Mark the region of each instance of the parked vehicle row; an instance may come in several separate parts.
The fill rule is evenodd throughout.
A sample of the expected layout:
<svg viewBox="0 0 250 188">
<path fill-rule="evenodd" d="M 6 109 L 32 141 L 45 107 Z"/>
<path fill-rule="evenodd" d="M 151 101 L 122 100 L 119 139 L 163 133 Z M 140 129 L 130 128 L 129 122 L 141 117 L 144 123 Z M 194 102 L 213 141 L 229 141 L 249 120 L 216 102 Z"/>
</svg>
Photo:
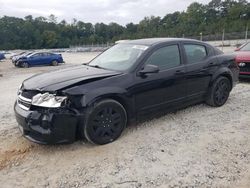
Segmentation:
<svg viewBox="0 0 250 188">
<path fill-rule="evenodd" d="M 106 144 L 115 141 L 122 133 L 128 124 L 149 115 L 176 110 L 194 104 L 203 102 L 214 107 L 219 107 L 225 104 L 233 88 L 238 81 L 239 69 L 234 54 L 225 54 L 216 48 L 204 42 L 188 39 L 164 38 L 145 39 L 126 41 L 115 45 L 97 57 L 87 64 L 37 75 L 25 80 L 20 87 L 14 107 L 17 122 L 23 135 L 32 141 L 43 144 L 48 144 L 72 142 L 78 138 L 85 138 L 89 141 L 96 144 Z"/>
<path fill-rule="evenodd" d="M 12 62 L 14 66 L 19 67 L 27 68 L 32 66 L 45 65 L 49 65 L 56 66 L 61 63 L 64 63 L 63 58 L 61 54 L 56 54 L 48 52 L 24 52 L 12 57 Z"/>
</svg>

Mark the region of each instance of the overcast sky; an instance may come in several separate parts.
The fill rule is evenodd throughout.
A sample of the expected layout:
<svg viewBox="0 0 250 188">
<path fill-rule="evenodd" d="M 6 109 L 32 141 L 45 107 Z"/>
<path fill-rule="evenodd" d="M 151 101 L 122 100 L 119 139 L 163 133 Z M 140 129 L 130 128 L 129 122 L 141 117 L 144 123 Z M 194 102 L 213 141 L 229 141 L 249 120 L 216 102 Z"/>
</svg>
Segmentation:
<svg viewBox="0 0 250 188">
<path fill-rule="evenodd" d="M 195 0 L 38 0 L 0 0 L 0 16 L 6 15 L 9 16 L 23 17 L 27 15 L 33 15 L 34 17 L 41 16 L 47 17 L 48 15 L 53 14 L 57 17 L 59 21 L 63 19 L 67 20 L 69 23 L 74 18 L 81 21 L 94 23 L 101 22 L 107 23 L 114 22 L 124 25 L 127 23 L 132 22 L 137 23 L 141 20 L 146 16 L 154 15 L 155 16 L 164 16 L 168 13 L 171 13 L 175 11 L 179 11 L 186 10 L 187 6 Z M 198 2 L 207 4 L 211 0 L 196 0 Z"/>
</svg>

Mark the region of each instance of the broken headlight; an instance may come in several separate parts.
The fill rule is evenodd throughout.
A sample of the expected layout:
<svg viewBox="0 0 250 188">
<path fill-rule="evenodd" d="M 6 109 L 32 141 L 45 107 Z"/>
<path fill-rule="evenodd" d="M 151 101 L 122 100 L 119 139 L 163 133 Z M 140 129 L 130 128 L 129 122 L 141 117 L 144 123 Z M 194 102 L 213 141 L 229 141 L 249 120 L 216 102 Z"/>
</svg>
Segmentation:
<svg viewBox="0 0 250 188">
<path fill-rule="evenodd" d="M 40 93 L 36 95 L 32 98 L 32 105 L 36 106 L 52 108 L 56 108 L 61 107 L 63 103 L 64 103 L 67 98 L 68 97 L 62 96 L 57 96 L 53 94 L 48 93 L 40 94 Z"/>
</svg>

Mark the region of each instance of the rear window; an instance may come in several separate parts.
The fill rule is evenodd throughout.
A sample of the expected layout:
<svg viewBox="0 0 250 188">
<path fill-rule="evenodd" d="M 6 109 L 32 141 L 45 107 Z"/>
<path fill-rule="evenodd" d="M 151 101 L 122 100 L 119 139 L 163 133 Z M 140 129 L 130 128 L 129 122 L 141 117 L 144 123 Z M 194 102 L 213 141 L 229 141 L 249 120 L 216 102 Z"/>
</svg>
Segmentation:
<svg viewBox="0 0 250 188">
<path fill-rule="evenodd" d="M 192 64 L 197 63 L 201 61 L 207 57 L 207 54 L 206 47 L 201 45 L 191 44 L 184 44 L 184 48 L 186 53 L 187 59 L 189 64 Z"/>
</svg>

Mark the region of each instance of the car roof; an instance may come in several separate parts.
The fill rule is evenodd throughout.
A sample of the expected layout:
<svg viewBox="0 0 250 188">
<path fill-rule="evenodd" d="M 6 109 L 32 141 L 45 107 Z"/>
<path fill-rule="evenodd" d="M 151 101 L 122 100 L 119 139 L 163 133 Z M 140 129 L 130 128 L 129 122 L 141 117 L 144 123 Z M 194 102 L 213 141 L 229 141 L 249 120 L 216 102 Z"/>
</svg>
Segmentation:
<svg viewBox="0 0 250 188">
<path fill-rule="evenodd" d="M 150 46 L 165 42 L 178 42 L 182 41 L 191 42 L 202 42 L 197 40 L 192 39 L 178 38 L 145 38 L 147 39 L 142 39 L 132 40 L 124 41 L 123 43 L 127 44 L 131 44 L 142 45 Z"/>
</svg>

